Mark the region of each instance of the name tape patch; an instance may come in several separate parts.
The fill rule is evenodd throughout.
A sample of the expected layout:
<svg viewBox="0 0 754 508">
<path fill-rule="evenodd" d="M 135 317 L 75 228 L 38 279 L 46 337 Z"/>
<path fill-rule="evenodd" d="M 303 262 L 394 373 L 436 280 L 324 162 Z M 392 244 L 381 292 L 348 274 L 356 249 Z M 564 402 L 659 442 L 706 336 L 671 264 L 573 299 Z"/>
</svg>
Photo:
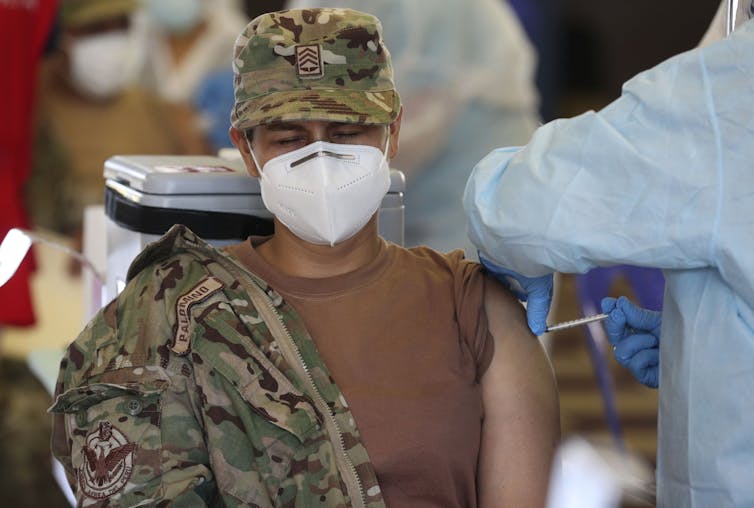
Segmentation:
<svg viewBox="0 0 754 508">
<path fill-rule="evenodd" d="M 177 355 L 184 355 L 189 351 L 190 343 L 190 319 L 189 310 L 192 305 L 202 301 L 223 287 L 223 283 L 213 277 L 208 277 L 200 282 L 177 300 L 176 305 L 176 332 L 173 344 L 171 348 Z"/>
</svg>

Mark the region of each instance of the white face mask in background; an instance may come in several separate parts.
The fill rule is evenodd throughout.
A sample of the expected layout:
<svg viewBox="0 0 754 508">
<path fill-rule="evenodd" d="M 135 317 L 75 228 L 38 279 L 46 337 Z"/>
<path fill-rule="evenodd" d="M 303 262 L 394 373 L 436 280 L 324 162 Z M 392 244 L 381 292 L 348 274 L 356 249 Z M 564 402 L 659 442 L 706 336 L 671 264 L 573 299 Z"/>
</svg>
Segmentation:
<svg viewBox="0 0 754 508">
<path fill-rule="evenodd" d="M 112 31 L 100 34 L 78 37 L 73 41 L 70 51 L 70 70 L 71 82 L 76 89 L 84 95 L 100 99 L 110 98 L 121 92 L 128 83 L 130 76 L 131 38 L 128 31 Z"/>
<path fill-rule="evenodd" d="M 276 157 L 268 161 L 261 171 L 261 193 L 265 206 L 282 223 L 298 237 L 311 243 L 335 245 L 351 237 L 364 227 L 378 209 L 390 186 L 389 166 L 386 158 L 387 148 L 384 153 L 377 148 L 364 145 L 336 144 L 318 141 L 301 148 Z M 252 156 L 256 165 L 260 167 L 252 151 Z"/>
</svg>

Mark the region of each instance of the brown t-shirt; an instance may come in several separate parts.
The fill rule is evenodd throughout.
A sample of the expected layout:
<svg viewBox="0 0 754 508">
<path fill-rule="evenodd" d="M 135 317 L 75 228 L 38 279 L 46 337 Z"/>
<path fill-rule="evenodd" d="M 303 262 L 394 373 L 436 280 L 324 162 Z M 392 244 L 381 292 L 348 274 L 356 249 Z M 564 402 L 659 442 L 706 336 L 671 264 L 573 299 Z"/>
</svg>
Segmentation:
<svg viewBox="0 0 754 508">
<path fill-rule="evenodd" d="M 483 277 L 480 265 L 464 260 L 460 250 L 445 255 L 426 248 L 405 249 L 384 241 L 374 262 L 353 272 L 331 278 L 314 279 L 286 276 L 269 265 L 251 246 L 263 243 L 264 238 L 253 238 L 243 244 L 229 248 L 230 253 L 274 288 L 294 307 L 304 322 L 330 372 L 343 393 L 354 415 L 368 453 L 376 471 L 385 500 L 390 507 L 473 507 L 477 505 L 476 476 L 483 412 L 479 380 L 493 357 L 493 344 L 483 306 Z"/>
</svg>

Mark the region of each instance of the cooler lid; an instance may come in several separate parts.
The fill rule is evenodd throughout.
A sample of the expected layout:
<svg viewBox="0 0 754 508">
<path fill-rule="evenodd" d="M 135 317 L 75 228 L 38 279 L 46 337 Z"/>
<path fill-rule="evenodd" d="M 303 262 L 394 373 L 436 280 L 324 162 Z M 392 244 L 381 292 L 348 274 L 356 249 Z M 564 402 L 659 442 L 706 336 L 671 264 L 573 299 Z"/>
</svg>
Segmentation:
<svg viewBox="0 0 754 508">
<path fill-rule="evenodd" d="M 186 194 L 260 194 L 259 181 L 248 174 L 243 160 L 226 159 L 214 156 L 160 155 L 116 155 L 106 160 L 104 167 L 104 176 L 106 180 L 111 180 L 146 194 L 165 194 L 169 195 Z"/>
</svg>

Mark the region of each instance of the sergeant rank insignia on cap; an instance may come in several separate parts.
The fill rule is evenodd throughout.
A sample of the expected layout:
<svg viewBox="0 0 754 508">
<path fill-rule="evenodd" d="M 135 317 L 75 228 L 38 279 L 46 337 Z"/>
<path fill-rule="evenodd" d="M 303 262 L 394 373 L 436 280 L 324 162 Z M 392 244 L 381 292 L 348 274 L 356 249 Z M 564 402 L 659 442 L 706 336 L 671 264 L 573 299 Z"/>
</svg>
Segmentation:
<svg viewBox="0 0 754 508">
<path fill-rule="evenodd" d="M 297 73 L 300 78 L 321 78 L 324 74 L 324 66 L 322 56 L 322 51 L 320 45 L 316 44 L 308 44 L 304 45 L 299 45 L 295 46 Z"/>
</svg>

